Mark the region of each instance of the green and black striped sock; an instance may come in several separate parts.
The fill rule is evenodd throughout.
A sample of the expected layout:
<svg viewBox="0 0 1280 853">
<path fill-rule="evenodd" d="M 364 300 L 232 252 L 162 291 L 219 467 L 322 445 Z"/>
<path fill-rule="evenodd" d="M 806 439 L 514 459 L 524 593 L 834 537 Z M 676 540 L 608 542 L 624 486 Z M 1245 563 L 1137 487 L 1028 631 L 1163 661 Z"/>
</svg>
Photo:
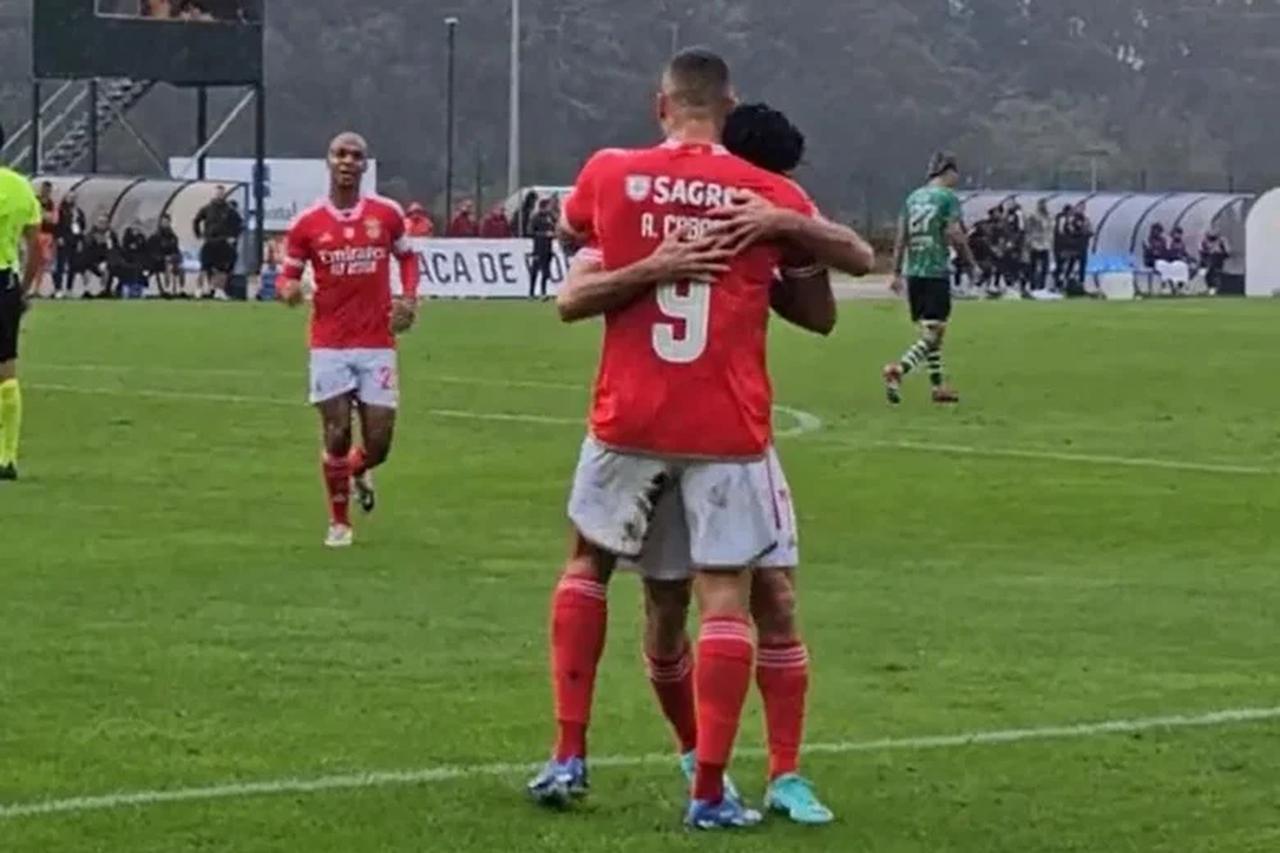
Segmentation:
<svg viewBox="0 0 1280 853">
<path fill-rule="evenodd" d="M 909 374 L 916 369 L 925 361 L 929 354 L 930 348 L 927 342 L 923 338 L 914 344 L 904 355 L 900 362 L 903 375 Z"/>
<path fill-rule="evenodd" d="M 945 378 L 943 357 L 941 348 L 934 348 L 929 350 L 927 357 L 928 369 L 931 383 L 935 388 L 943 386 Z"/>
</svg>

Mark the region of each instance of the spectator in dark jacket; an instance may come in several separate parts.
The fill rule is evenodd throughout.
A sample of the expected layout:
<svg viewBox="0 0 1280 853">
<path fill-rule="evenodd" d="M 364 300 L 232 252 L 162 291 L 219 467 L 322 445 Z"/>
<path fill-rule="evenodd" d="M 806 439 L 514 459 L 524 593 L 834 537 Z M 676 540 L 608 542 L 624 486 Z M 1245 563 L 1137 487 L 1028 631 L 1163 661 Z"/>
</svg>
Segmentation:
<svg viewBox="0 0 1280 853">
<path fill-rule="evenodd" d="M 55 298 L 70 297 L 73 293 L 77 259 L 81 253 L 87 229 L 86 217 L 76 204 L 74 193 L 68 193 L 59 204 L 55 233 L 56 262 L 54 274 Z"/>
<path fill-rule="evenodd" d="M 538 201 L 538 194 L 530 189 L 523 198 L 517 217 L 515 228 L 516 233 L 523 237 L 531 237 L 531 225 L 533 216 L 537 209 Z"/>
<path fill-rule="evenodd" d="M 234 272 L 238 258 L 237 244 L 244 230 L 244 221 L 235 204 L 228 199 L 225 188 L 218 186 L 215 198 L 199 211 L 193 222 L 193 230 L 197 238 L 203 241 L 201 252 L 201 277 L 198 296 L 202 298 L 211 295 L 216 298 L 226 300 L 225 288 L 230 275 Z"/>
<path fill-rule="evenodd" d="M 156 230 L 147 240 L 148 273 L 157 278 L 159 292 L 163 298 L 174 298 L 185 294 L 185 279 L 183 269 L 183 259 L 179 239 L 173 229 L 170 217 L 165 215 L 160 220 Z"/>
<path fill-rule="evenodd" d="M 1147 238 L 1143 246 L 1143 263 L 1145 268 L 1154 269 L 1156 262 L 1167 259 L 1168 245 L 1164 231 L 1164 227 L 1161 223 L 1157 222 L 1152 224 Z"/>
<path fill-rule="evenodd" d="M 1190 262 L 1190 255 L 1185 243 L 1185 233 L 1180 226 L 1175 226 L 1170 233 L 1170 237 L 1166 259 L 1172 262 L 1181 261 L 1186 262 Z"/>
<path fill-rule="evenodd" d="M 147 238 L 136 223 L 128 226 L 118 242 L 116 262 L 116 272 L 121 284 L 122 295 L 126 298 L 142 298 L 146 289 L 147 247 Z"/>
<path fill-rule="evenodd" d="M 1065 287 L 1066 277 L 1071 260 L 1070 239 L 1068 235 L 1073 210 L 1070 205 L 1065 205 L 1059 213 L 1054 217 L 1053 231 L 1054 278 L 1056 289 L 1061 292 Z"/>
<path fill-rule="evenodd" d="M 1081 202 L 1073 211 L 1070 226 L 1072 258 L 1074 264 L 1073 273 L 1073 278 L 1077 280 L 1082 290 L 1088 275 L 1089 258 L 1093 235 L 1093 224 L 1087 215 L 1085 202 Z"/>
<path fill-rule="evenodd" d="M 84 278 L 91 274 L 99 283 L 98 298 L 109 298 L 113 292 L 113 276 L 111 268 L 113 249 L 117 242 L 116 235 L 112 232 L 107 216 L 102 216 L 86 234 L 76 266 L 76 272 Z M 91 298 L 88 293 L 88 282 L 86 278 L 85 284 L 86 298 Z"/>
<path fill-rule="evenodd" d="M 551 271 L 554 254 L 554 241 L 556 230 L 557 218 L 552 209 L 551 200 L 543 197 L 538 204 L 537 211 L 531 219 L 529 228 L 533 243 L 533 249 L 530 265 L 530 299 L 540 296 L 545 300 L 548 296 L 547 290 L 551 275 Z"/>
<path fill-rule="evenodd" d="M 1206 269 L 1206 281 L 1210 294 L 1216 295 L 1221 286 L 1225 264 L 1231 255 L 1230 243 L 1215 228 L 1211 227 L 1202 240 L 1199 251 L 1200 257 L 1200 264 Z"/>
</svg>

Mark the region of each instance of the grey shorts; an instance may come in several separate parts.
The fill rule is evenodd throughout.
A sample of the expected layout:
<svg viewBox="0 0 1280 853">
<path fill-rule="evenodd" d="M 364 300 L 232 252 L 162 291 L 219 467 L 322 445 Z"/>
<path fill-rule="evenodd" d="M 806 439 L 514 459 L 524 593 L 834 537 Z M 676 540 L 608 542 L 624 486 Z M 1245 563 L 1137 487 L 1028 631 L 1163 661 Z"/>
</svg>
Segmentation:
<svg viewBox="0 0 1280 853">
<path fill-rule="evenodd" d="M 693 564 L 689 527 L 686 521 L 683 497 L 679 491 L 671 490 L 660 499 L 640 556 L 636 560 L 623 562 L 622 570 L 638 570 L 646 579 L 662 581 L 686 581 L 693 577 Z M 766 489 L 771 496 L 777 546 L 754 563 L 756 568 L 794 569 L 800 560 L 798 529 L 791 492 L 776 451 L 771 448 L 765 462 L 765 481 L 760 487 Z"/>
<path fill-rule="evenodd" d="M 779 492 L 787 489 L 776 482 L 781 470 L 773 453 L 759 460 L 716 462 L 643 456 L 611 450 L 589 437 L 583 443 L 569 506 L 569 517 L 586 539 L 621 557 L 638 561 L 648 549 L 651 561 L 666 562 L 669 554 L 679 563 L 678 577 L 687 577 L 691 567 L 709 569 L 755 567 L 781 547 L 794 546 L 794 520 L 788 499 L 785 507 L 779 503 Z"/>
</svg>

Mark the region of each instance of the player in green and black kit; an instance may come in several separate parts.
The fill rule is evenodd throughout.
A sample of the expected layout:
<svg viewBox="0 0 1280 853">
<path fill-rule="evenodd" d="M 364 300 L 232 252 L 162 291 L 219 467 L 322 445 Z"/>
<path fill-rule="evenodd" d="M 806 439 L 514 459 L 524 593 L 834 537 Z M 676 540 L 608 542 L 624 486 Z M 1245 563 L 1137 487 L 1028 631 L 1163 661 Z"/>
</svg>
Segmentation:
<svg viewBox="0 0 1280 853">
<path fill-rule="evenodd" d="M 899 360 L 884 367 L 883 376 L 889 402 L 901 403 L 901 383 L 906 376 L 927 361 L 934 403 L 951 404 L 959 402 L 959 396 L 945 384 L 942 349 L 952 306 L 950 283 L 952 248 L 973 270 L 977 267 L 964 232 L 961 205 L 954 190 L 959 178 L 957 160 L 953 154 L 942 152 L 931 157 L 928 183 L 907 197 L 900 223 L 894 254 L 895 291 L 901 292 L 905 281 L 913 321 L 921 327 L 921 337 Z"/>
</svg>

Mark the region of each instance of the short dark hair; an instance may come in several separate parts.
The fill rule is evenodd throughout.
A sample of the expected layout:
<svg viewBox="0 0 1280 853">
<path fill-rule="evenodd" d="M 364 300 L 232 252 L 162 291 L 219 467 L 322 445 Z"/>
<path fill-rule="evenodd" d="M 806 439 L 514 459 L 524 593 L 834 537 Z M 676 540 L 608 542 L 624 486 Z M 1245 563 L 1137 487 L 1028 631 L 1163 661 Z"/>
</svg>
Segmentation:
<svg viewBox="0 0 1280 853">
<path fill-rule="evenodd" d="M 731 92 L 731 78 L 728 63 L 719 55 L 707 48 L 695 47 L 680 51 L 668 63 L 666 75 L 672 87 L 672 95 L 685 106 L 705 109 L 714 107 L 729 97 Z"/>
<path fill-rule="evenodd" d="M 775 173 L 791 172 L 800 165 L 804 155 L 806 142 L 804 134 L 782 113 L 763 103 L 740 105 L 733 110 L 726 121 L 723 139 L 725 147 L 732 153 L 759 167 Z"/>
<path fill-rule="evenodd" d="M 958 160 L 955 154 L 947 151 L 938 151 L 930 158 L 928 170 L 928 177 L 932 179 L 944 174 L 949 171 L 959 172 Z"/>
</svg>

